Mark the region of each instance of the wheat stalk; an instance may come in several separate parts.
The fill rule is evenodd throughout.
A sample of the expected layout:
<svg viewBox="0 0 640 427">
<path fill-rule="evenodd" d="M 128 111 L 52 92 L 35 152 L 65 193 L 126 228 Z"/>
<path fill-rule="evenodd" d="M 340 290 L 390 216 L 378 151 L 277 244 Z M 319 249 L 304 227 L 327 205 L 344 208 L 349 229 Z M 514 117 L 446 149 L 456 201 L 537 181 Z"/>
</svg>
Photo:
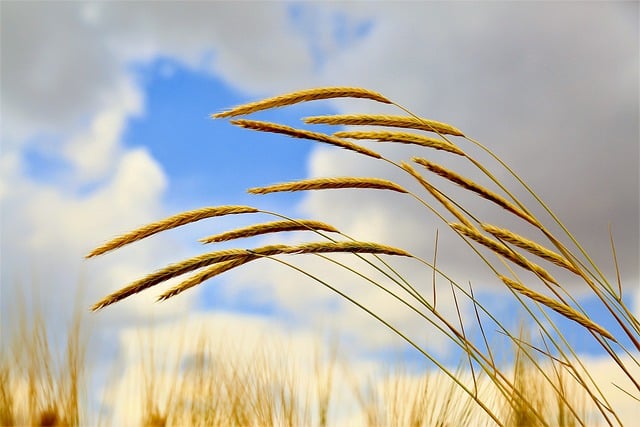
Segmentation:
<svg viewBox="0 0 640 427">
<path fill-rule="evenodd" d="M 580 273 L 568 260 L 561 255 L 535 242 L 521 236 L 506 229 L 501 228 L 488 224 L 481 224 L 481 227 L 487 232 L 502 240 L 510 243 L 533 254 L 545 259 L 559 266 L 567 269 L 579 275 Z"/>
<path fill-rule="evenodd" d="M 194 257 L 175 263 L 144 277 L 113 293 L 101 300 L 92 307 L 94 311 L 110 305 L 139 292 L 175 277 L 180 276 L 189 272 L 218 263 L 237 260 L 241 258 L 245 261 L 240 265 L 259 257 L 287 254 L 332 253 L 337 252 L 370 253 L 404 256 L 411 257 L 409 253 L 400 249 L 375 243 L 354 241 L 346 241 L 342 242 L 331 242 L 309 243 L 294 246 L 282 245 L 269 245 L 250 250 L 246 249 L 232 249 L 213 252 Z"/>
<path fill-rule="evenodd" d="M 515 214 L 535 226 L 539 226 L 539 222 L 503 197 L 475 182 L 448 169 L 434 163 L 424 158 L 415 157 L 411 160 L 421 165 L 442 177 L 449 180 L 470 191 L 474 192 L 484 198 Z"/>
<path fill-rule="evenodd" d="M 535 273 L 546 280 L 557 285 L 558 283 L 545 269 L 531 262 L 519 254 L 515 252 L 502 243 L 492 240 L 482 234 L 476 229 L 468 227 L 462 224 L 450 223 L 450 226 L 457 231 L 477 242 L 487 247 L 496 253 L 510 260 L 520 266 Z"/>
<path fill-rule="evenodd" d="M 171 229 L 207 218 L 216 217 L 233 214 L 250 213 L 257 213 L 258 209 L 247 206 L 240 206 L 231 205 L 227 206 L 209 207 L 183 212 L 166 218 L 156 222 L 151 223 L 117 237 L 92 250 L 85 258 L 89 258 L 100 255 L 113 250 L 163 231 Z"/>
<path fill-rule="evenodd" d="M 253 130 L 282 134 L 296 138 L 312 140 L 326 143 L 363 154 L 378 159 L 383 158 L 380 154 L 361 146 L 345 140 L 321 133 L 309 131 L 275 123 L 261 121 L 240 119 L 230 121 L 234 125 Z"/>
<path fill-rule="evenodd" d="M 305 123 L 312 124 L 345 125 L 368 125 L 417 129 L 442 134 L 447 134 L 457 136 L 464 136 L 463 132 L 448 124 L 432 120 L 407 116 L 381 115 L 372 115 L 360 114 L 358 115 L 337 115 L 315 116 L 307 117 L 303 119 Z"/>
<path fill-rule="evenodd" d="M 231 117 L 248 114 L 268 109 L 286 106 L 309 101 L 345 97 L 370 99 L 379 102 L 388 104 L 392 103 L 391 101 L 379 93 L 366 89 L 354 87 L 322 87 L 311 89 L 298 91 L 258 101 L 237 106 L 231 109 L 216 114 L 212 114 L 212 118 L 218 118 Z"/>
<path fill-rule="evenodd" d="M 319 221 L 299 219 L 295 220 L 277 221 L 252 225 L 201 239 L 200 242 L 205 243 L 209 243 L 226 241 L 234 239 L 250 237 L 268 233 L 302 230 L 316 230 L 334 232 L 339 232 L 336 228 L 328 224 Z"/>
<path fill-rule="evenodd" d="M 578 323 L 586 328 L 596 332 L 607 338 L 615 341 L 615 338 L 605 329 L 571 307 L 558 301 L 544 295 L 540 294 L 505 276 L 499 275 L 498 277 L 510 288 L 519 293 L 537 302 Z"/>
<path fill-rule="evenodd" d="M 365 177 L 333 177 L 329 178 L 317 178 L 277 184 L 265 187 L 258 187 L 249 189 L 248 192 L 254 194 L 264 194 L 276 192 L 288 192 L 312 190 L 333 189 L 359 188 L 378 189 L 384 189 L 404 193 L 408 193 L 408 191 L 396 183 L 384 179 Z"/>
<path fill-rule="evenodd" d="M 444 151 L 459 155 L 464 155 L 465 153 L 453 144 L 444 140 L 413 133 L 403 132 L 398 131 L 394 132 L 386 131 L 341 131 L 333 133 L 333 135 L 340 138 L 375 140 L 382 142 L 392 142 L 417 145 Z"/>
</svg>

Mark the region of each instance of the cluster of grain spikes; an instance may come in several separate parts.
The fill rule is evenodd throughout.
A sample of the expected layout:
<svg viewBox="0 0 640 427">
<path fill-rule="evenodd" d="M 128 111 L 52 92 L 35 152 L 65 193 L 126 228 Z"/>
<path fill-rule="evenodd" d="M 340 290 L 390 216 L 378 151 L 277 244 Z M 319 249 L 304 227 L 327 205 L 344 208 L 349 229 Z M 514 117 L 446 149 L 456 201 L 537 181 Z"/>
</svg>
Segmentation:
<svg viewBox="0 0 640 427">
<path fill-rule="evenodd" d="M 411 256 L 407 251 L 375 243 L 354 241 L 325 241 L 294 245 L 271 245 L 247 249 L 232 249 L 210 252 L 175 263 L 146 276 L 107 296 L 93 306 L 91 310 L 98 310 L 156 285 L 191 272 L 199 271 L 160 296 L 158 300 L 165 300 L 178 294 L 219 274 L 261 258 L 285 254 L 316 254 L 349 252 L 354 253 L 370 253 L 403 256 Z M 87 258 L 95 256 L 132 243 L 157 233 L 206 218 L 241 213 L 269 213 L 249 206 L 220 206 L 198 209 L 178 214 L 142 227 L 108 241 L 88 254 Z M 284 231 L 301 230 L 339 232 L 332 226 L 318 221 L 289 219 L 285 221 L 259 224 L 226 232 L 220 235 L 201 239 L 202 244 L 254 236 L 262 234 Z"/>
<path fill-rule="evenodd" d="M 639 364 L 618 336 L 595 322 L 550 271 L 555 267 L 570 272 L 589 287 L 618 326 L 624 338 L 640 351 L 640 324 L 624 304 L 620 284 L 617 293 L 581 246 L 536 194 L 496 155 L 455 127 L 445 123 L 419 117 L 379 93 L 364 89 L 348 87 L 330 87 L 300 91 L 238 106 L 211 116 L 215 118 L 232 118 L 230 124 L 251 130 L 318 142 L 354 152 L 393 165 L 417 181 L 427 194 L 416 194 L 394 182 L 376 177 L 344 177 L 316 178 L 249 189 L 252 194 L 335 189 L 390 190 L 413 198 L 459 235 L 493 272 L 495 277 L 527 312 L 539 329 L 548 350 L 536 349 L 554 363 L 560 360 L 560 366 L 583 387 L 606 422 L 610 425 L 620 421 L 612 408 L 548 313 L 550 310 L 582 326 L 612 358 L 640 392 L 640 385 L 630 370 L 617 355 L 617 348 L 632 356 L 633 363 Z M 522 391 L 497 368 L 485 336 L 479 313 L 494 323 L 496 328 L 527 354 L 531 344 L 519 340 L 475 298 L 472 288 L 468 290 L 450 279 L 435 266 L 403 250 L 376 243 L 354 241 L 331 225 L 307 219 L 294 219 L 248 206 L 224 206 L 188 211 L 148 225 L 116 238 L 95 249 L 87 257 L 99 255 L 160 232 L 207 218 L 232 214 L 265 213 L 279 217 L 282 221 L 254 225 L 201 239 L 205 244 L 260 235 L 265 233 L 309 230 L 320 236 L 322 241 L 292 246 L 276 245 L 209 252 L 168 266 L 132 283 L 95 304 L 93 310 L 99 309 L 175 277 L 191 274 L 188 278 L 161 295 L 159 300 L 165 300 L 220 274 L 258 259 L 267 258 L 280 262 L 314 279 L 365 311 L 406 341 L 436 365 L 460 387 L 499 425 L 505 424 L 471 387 L 408 336 L 351 297 L 318 278 L 278 258 L 281 254 L 313 254 L 325 258 L 364 278 L 431 324 L 461 349 L 468 357 L 475 386 L 476 378 L 473 366 L 478 366 L 508 400 L 523 402 L 534 419 L 545 425 L 544 415 L 521 396 Z M 363 114 L 304 117 L 304 123 L 340 126 L 368 126 L 366 131 L 341 130 L 328 134 L 268 122 L 237 118 L 261 111 L 316 100 L 347 97 L 365 99 L 398 107 L 406 115 L 377 115 Z M 486 351 L 466 335 L 460 313 L 458 327 L 437 310 L 435 296 L 431 303 L 378 255 L 411 257 L 425 264 L 435 278 L 436 274 L 449 281 L 457 309 L 456 295 L 464 295 L 472 304 L 484 341 Z M 430 161 L 424 156 L 397 163 L 354 141 L 408 144 L 441 151 L 469 162 L 498 188 L 492 190 L 456 172 Z M 427 172 L 454 184 L 513 215 L 549 242 L 545 245 L 479 218 L 461 201 L 450 198 L 427 178 Z M 508 189 L 482 164 L 453 141 L 454 137 L 488 153 L 517 180 L 540 204 L 565 234 L 562 238 L 555 235 Z M 383 273 L 392 285 L 405 291 L 411 298 L 400 296 L 387 284 L 381 284 L 322 254 L 347 251 L 362 259 L 364 253 L 373 254 L 378 263 L 367 262 Z M 554 296 L 545 295 L 524 285 L 511 266 L 518 266 Z M 574 249 L 568 249 L 561 239 L 569 239 Z M 396 128 L 401 130 L 369 130 L 373 127 Z M 545 376 L 544 369 L 533 359 L 532 363 Z M 487 251 L 498 259 L 499 264 L 487 257 Z M 336 240 L 326 233 L 333 233 L 343 240 Z M 414 165 L 424 168 L 425 173 L 418 172 Z M 536 257 L 542 264 L 533 263 L 531 256 Z M 554 389 L 563 399 L 562 390 Z M 579 418 L 569 404 L 569 411 Z"/>
</svg>

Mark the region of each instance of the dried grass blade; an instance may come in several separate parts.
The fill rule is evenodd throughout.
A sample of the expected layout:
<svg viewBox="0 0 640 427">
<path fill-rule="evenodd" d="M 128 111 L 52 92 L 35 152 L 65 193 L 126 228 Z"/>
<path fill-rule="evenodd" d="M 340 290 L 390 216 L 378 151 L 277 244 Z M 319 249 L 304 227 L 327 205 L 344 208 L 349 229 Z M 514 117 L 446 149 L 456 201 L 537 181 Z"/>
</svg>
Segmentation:
<svg viewBox="0 0 640 427">
<path fill-rule="evenodd" d="M 629 392 L 625 390 L 616 384 L 614 383 L 612 383 L 612 385 L 633 399 L 639 402 L 640 404 L 640 399 Z"/>
<path fill-rule="evenodd" d="M 622 301 L 622 285 L 620 272 L 619 265 L 617 258 L 616 249 L 614 241 L 612 231 L 611 224 L 610 222 L 608 227 L 609 231 L 610 241 L 611 246 L 614 265 L 616 272 L 616 276 L 618 288 L 618 299 Z"/>
<path fill-rule="evenodd" d="M 265 187 L 258 187 L 249 189 L 248 192 L 254 194 L 264 194 L 276 192 L 287 192 L 329 189 L 345 189 L 349 188 L 372 189 L 381 189 L 394 191 L 402 193 L 407 193 L 408 191 L 399 185 L 391 181 L 377 178 L 361 177 L 334 177 L 330 178 L 317 178 L 277 184 Z"/>
<path fill-rule="evenodd" d="M 475 372 L 471 356 L 474 352 L 470 349 L 469 342 L 466 336 L 464 325 L 456 295 L 454 286 L 453 281 L 450 281 L 450 286 L 455 305 L 461 332 L 465 349 L 464 349 L 469 363 L 470 371 L 471 372 L 474 385 L 474 396 L 478 396 L 478 386 Z"/>
<path fill-rule="evenodd" d="M 264 234 L 277 232 L 290 231 L 319 230 L 317 231 L 339 232 L 336 228 L 328 224 L 319 221 L 299 219 L 295 220 L 277 221 L 252 225 L 201 239 L 199 241 L 203 243 L 210 243 L 226 241 L 241 238 L 251 237 Z"/>
<path fill-rule="evenodd" d="M 429 183 L 412 167 L 408 163 L 402 162 L 401 167 L 410 174 L 436 199 L 465 226 L 472 229 L 475 228 L 469 220 L 448 200 L 434 187 Z"/>
<path fill-rule="evenodd" d="M 248 129 L 264 132 L 268 132 L 282 134 L 296 138 L 312 140 L 327 143 L 342 148 L 360 153 L 378 159 L 383 157 L 374 151 L 348 141 L 332 136 L 321 133 L 309 131 L 275 123 L 253 120 L 240 119 L 233 120 L 229 123 Z"/>
<path fill-rule="evenodd" d="M 212 114 L 212 118 L 218 118 L 231 117 L 248 114 L 268 109 L 286 106 L 309 101 L 344 97 L 368 99 L 387 104 L 393 103 L 381 94 L 367 89 L 355 87 L 322 87 L 311 89 L 298 91 L 269 98 L 255 102 L 247 103 L 219 113 Z"/>
<path fill-rule="evenodd" d="M 561 255 L 533 241 L 523 237 L 506 229 L 501 228 L 488 224 L 481 224 L 481 226 L 485 231 L 502 240 L 510 243 L 533 254 L 545 259 L 578 275 L 581 275 L 579 271 L 565 258 Z"/>
<path fill-rule="evenodd" d="M 456 128 L 448 124 L 432 120 L 407 116 L 383 115 L 371 115 L 362 114 L 358 115 L 337 115 L 315 116 L 307 117 L 303 119 L 305 123 L 312 124 L 345 125 L 367 125 L 418 129 L 426 131 L 457 136 L 465 136 L 462 132 Z"/>
<path fill-rule="evenodd" d="M 469 282 L 470 299 L 473 304 L 475 314 L 476 318 L 487 352 L 490 361 L 490 365 L 495 371 L 496 369 L 495 360 L 490 347 L 479 313 L 478 309 L 478 305 L 479 305 L 478 301 L 475 297 L 472 284 Z"/>
<path fill-rule="evenodd" d="M 612 334 L 602 327 L 589 319 L 587 317 L 571 307 L 558 301 L 544 295 L 538 293 L 515 281 L 500 275 L 499 277 L 508 287 L 521 294 L 553 310 L 567 318 L 572 320 L 580 324 L 586 328 L 614 341 L 615 339 Z"/>
<path fill-rule="evenodd" d="M 485 246 L 494 252 L 510 260 L 520 266 L 535 273 L 545 280 L 558 285 L 558 282 L 545 269 L 538 265 L 529 261 L 521 255 L 515 252 L 505 245 L 501 243 L 488 238 L 480 233 L 477 229 L 473 229 L 461 224 L 450 223 L 449 225 L 454 229 L 469 238 Z"/>
<path fill-rule="evenodd" d="M 184 212 L 176 215 L 171 216 L 162 220 L 148 224 L 111 240 L 96 248 L 87 255 L 86 258 L 97 256 L 116 249 L 158 233 L 207 218 L 215 217 L 233 214 L 250 213 L 257 213 L 258 209 L 247 206 L 238 206 L 231 205 L 227 206 L 208 207 Z"/>
<path fill-rule="evenodd" d="M 375 140 L 381 142 L 390 142 L 417 145 L 429 148 L 446 151 L 458 155 L 464 155 L 465 153 L 452 143 L 444 140 L 413 133 L 403 132 L 373 131 L 340 131 L 333 134 L 335 137 L 344 138 L 356 139 Z"/>
<path fill-rule="evenodd" d="M 460 175 L 448 169 L 422 158 L 414 157 L 412 160 L 442 177 L 451 181 L 468 190 L 473 192 L 507 210 L 536 226 L 539 226 L 539 222 L 522 210 L 501 196 L 467 178 Z"/>
</svg>

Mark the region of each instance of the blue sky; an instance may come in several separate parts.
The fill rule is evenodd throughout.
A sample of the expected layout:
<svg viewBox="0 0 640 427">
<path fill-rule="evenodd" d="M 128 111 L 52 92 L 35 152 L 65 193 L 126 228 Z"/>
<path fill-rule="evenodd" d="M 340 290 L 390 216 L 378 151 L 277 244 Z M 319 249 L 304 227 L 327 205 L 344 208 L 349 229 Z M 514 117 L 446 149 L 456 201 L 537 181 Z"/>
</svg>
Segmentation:
<svg viewBox="0 0 640 427">
<path fill-rule="evenodd" d="M 124 137 L 127 145 L 150 147 L 152 155 L 162 163 L 166 172 L 172 178 L 166 193 L 166 203 L 180 207 L 187 203 L 208 204 L 247 203 L 249 198 L 244 194 L 246 189 L 276 180 L 300 179 L 307 175 L 307 162 L 312 142 L 297 141 L 289 142 L 268 134 L 259 134 L 232 127 L 225 121 L 211 119 L 210 115 L 229 107 L 250 101 L 247 97 L 229 87 L 214 76 L 191 71 L 170 60 L 160 60 L 136 71 L 144 85 L 147 101 L 146 111 L 143 116 L 130 122 Z M 262 120 L 277 120 L 293 125 L 300 113 L 309 115 L 328 113 L 328 108 L 297 108 L 296 115 L 287 110 L 262 115 Z"/>
<path fill-rule="evenodd" d="M 462 283 L 472 280 L 492 311 L 509 323 L 516 318 L 515 304 L 503 301 L 497 284 L 482 264 L 454 243 L 456 235 L 409 203 L 379 192 L 333 192 L 250 196 L 246 188 L 315 176 L 370 175 L 402 180 L 399 173 L 349 153 L 310 142 L 234 128 L 225 120 L 211 120 L 209 114 L 262 97 L 322 85 L 355 85 L 377 90 L 422 116 L 452 123 L 490 147 L 516 169 L 553 208 L 609 275 L 614 278 L 607 225 L 612 222 L 627 300 L 637 313 L 640 305 L 638 271 L 638 47 L 637 4 L 462 3 L 340 3 L 163 3 L 148 11 L 143 3 L 52 3 L 36 8 L 33 3 L 5 2 L 2 6 L 2 169 L 0 195 L 2 206 L 2 308 L 12 305 L 19 290 L 15 283 L 48 279 L 41 296 L 59 313 L 68 313 L 72 301 L 56 296 L 70 293 L 80 277 L 90 302 L 151 270 L 201 252 L 197 237 L 272 218 L 266 216 L 221 218 L 155 237 L 98 260 L 82 261 L 82 255 L 103 240 L 147 222 L 184 210 L 210 205 L 241 204 L 329 222 L 362 239 L 402 246 L 430 260 L 436 228 L 441 240 L 439 265 Z M 239 322 L 276 324 L 278 332 L 314 336 L 336 327 L 347 337 L 347 351 L 359 356 L 404 353 L 404 344 L 322 288 L 274 265 L 263 262 L 215 279 L 163 305 L 152 304 L 156 292 L 147 292 L 95 316 L 100 337 L 125 345 L 128 328 L 147 325 L 150 317 L 172 325 L 188 313 L 229 314 Z M 344 100 L 317 102 L 256 114 L 254 118 L 303 127 L 300 117 L 348 112 L 389 113 L 373 103 Z M 416 319 L 399 314 L 382 296 L 368 290 L 359 295 L 455 365 L 455 352 L 442 340 L 427 338 Z M 611 328 L 596 300 L 567 279 L 594 318 Z M 354 292 L 364 292 L 343 275 L 304 261 L 302 265 L 318 270 Z M 430 289 L 416 265 L 400 263 L 410 278 Z M 591 340 L 576 340 L 576 350 L 596 356 L 602 354 Z M 370 145 L 394 158 L 407 158 L 407 150 Z M 468 203 L 481 215 L 494 213 L 476 200 Z M 442 296 L 443 311 L 456 315 L 450 297 Z M 252 243 L 277 242 L 271 236 Z M 435 161 L 448 161 L 436 152 Z"/>
</svg>

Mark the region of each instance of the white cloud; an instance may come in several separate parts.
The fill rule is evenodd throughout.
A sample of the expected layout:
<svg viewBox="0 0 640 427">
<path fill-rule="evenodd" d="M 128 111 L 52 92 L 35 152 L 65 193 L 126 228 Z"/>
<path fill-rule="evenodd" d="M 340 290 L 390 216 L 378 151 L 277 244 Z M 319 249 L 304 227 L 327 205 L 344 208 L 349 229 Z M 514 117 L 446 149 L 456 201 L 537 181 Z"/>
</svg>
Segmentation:
<svg viewBox="0 0 640 427">
<path fill-rule="evenodd" d="M 120 64 L 102 42 L 100 34 L 90 31 L 79 15 L 80 8 L 76 5 L 66 4 L 32 4 L 8 3 L 3 5 L 2 24 L 2 45 L 3 73 L 2 80 L 3 146 L 8 135 L 21 140 L 38 132 L 66 130 L 77 125 L 79 120 L 92 116 L 102 105 L 104 96 L 108 96 L 109 92 L 118 85 Z"/>
<path fill-rule="evenodd" d="M 120 148 L 120 139 L 129 118 L 140 112 L 142 106 L 141 93 L 128 82 L 115 89 L 111 96 L 113 100 L 109 103 L 114 107 L 97 114 L 92 120 L 88 129 L 71 139 L 63 148 L 64 155 L 75 168 L 77 175 L 75 179 L 81 182 L 90 182 L 100 178 L 110 171 Z"/>
<path fill-rule="evenodd" d="M 123 60 L 134 62 L 148 60 L 161 55 L 176 58 L 193 67 L 211 71 L 243 91 L 271 91 L 287 87 L 295 83 L 304 84 L 310 73 L 311 62 L 305 45 L 291 30 L 286 5 L 229 3 L 193 4 L 186 8 L 179 3 L 166 3 L 159 5 L 150 14 L 147 7 L 130 3 L 109 5 L 92 11 L 92 20 L 98 33 L 103 35 L 105 43 Z"/>
<path fill-rule="evenodd" d="M 142 108 L 139 89 L 131 85 L 125 75 L 121 77 L 120 89 L 104 99 L 106 103 L 87 123 L 87 127 L 79 126 L 72 133 L 51 139 L 50 146 L 33 147 L 29 142 L 3 147 L 2 172 L 2 307 L 6 308 L 15 303 L 21 284 L 35 288 L 52 309 L 56 326 L 62 326 L 70 314 L 78 284 L 85 289 L 83 303 L 87 305 L 124 283 L 131 281 L 169 259 L 169 255 L 180 250 L 166 247 L 177 243 L 157 238 L 153 244 L 135 246 L 121 254 L 116 254 L 94 262 L 83 263 L 83 256 L 94 246 L 116 234 L 164 215 L 161 199 L 168 181 L 161 167 L 144 148 L 124 149 L 121 139 L 128 119 Z M 27 149 L 44 149 L 66 166 L 59 174 L 31 174 Z M 119 316 L 107 315 L 99 318 L 112 322 L 133 317 L 143 319 L 151 306 L 143 304 L 138 306 L 129 305 Z M 189 297 L 162 307 L 165 316 L 188 303 Z M 44 124 L 33 115 L 33 124 Z"/>
</svg>

